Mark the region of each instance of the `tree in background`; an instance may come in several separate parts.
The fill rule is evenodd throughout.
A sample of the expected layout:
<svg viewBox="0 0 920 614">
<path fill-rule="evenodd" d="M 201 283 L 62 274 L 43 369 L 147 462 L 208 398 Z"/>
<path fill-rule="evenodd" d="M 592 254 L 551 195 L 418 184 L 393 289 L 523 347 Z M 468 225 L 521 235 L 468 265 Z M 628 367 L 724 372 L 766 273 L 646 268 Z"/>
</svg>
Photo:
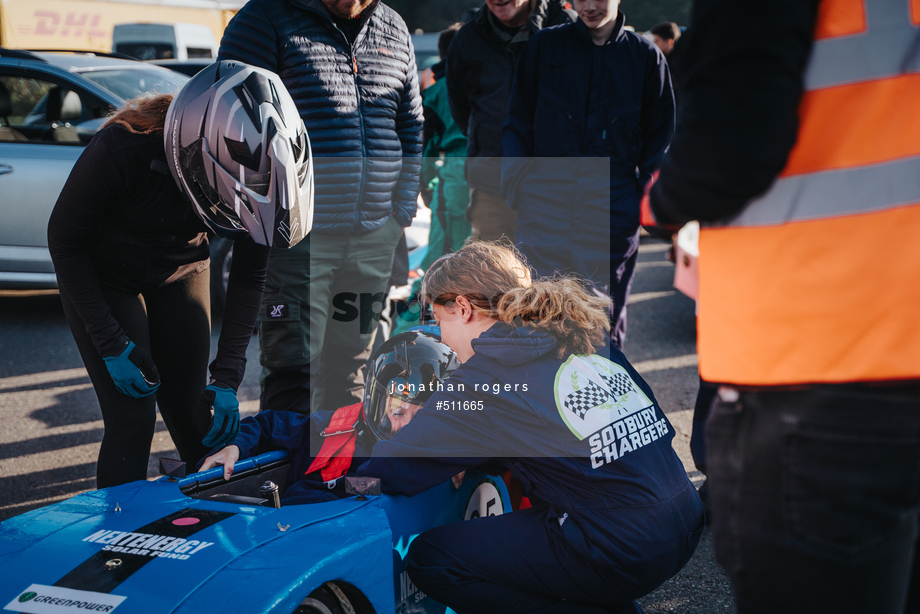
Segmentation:
<svg viewBox="0 0 920 614">
<path fill-rule="evenodd" d="M 384 0 L 385 3 L 395 10 L 402 16 L 411 32 L 420 29 L 425 32 L 436 33 L 459 20 L 465 11 L 470 8 L 478 8 L 483 4 L 483 0 Z M 663 21 L 673 21 L 682 26 L 689 26 L 691 0 L 623 0 L 621 7 L 628 18 L 628 24 L 641 32 L 649 29 L 656 24 Z"/>
</svg>

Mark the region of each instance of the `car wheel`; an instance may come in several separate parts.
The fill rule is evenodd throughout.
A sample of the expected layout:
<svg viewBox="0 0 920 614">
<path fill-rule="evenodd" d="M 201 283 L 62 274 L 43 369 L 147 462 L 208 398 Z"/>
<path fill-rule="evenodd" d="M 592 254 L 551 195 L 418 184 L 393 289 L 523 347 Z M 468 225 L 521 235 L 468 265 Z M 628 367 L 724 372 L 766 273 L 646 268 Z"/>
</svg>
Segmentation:
<svg viewBox="0 0 920 614">
<path fill-rule="evenodd" d="M 313 592 L 306 598 L 300 604 L 293 614 L 355 614 L 355 610 L 352 606 L 349 600 L 341 589 L 333 583 L 327 582 Z"/>
<path fill-rule="evenodd" d="M 225 238 L 216 236 L 211 239 L 210 246 L 210 275 L 211 311 L 212 319 L 219 319 L 223 315 L 232 257 L 233 242 Z"/>
</svg>

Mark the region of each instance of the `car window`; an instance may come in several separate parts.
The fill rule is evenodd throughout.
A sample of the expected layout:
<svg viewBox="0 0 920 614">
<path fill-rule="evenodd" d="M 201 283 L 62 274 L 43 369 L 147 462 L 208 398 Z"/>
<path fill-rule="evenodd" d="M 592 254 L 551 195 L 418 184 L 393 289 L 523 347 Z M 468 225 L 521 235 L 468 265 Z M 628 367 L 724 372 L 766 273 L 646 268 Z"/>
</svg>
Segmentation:
<svg viewBox="0 0 920 614">
<path fill-rule="evenodd" d="M 145 94 L 156 94 L 177 93 L 189 79 L 187 76 L 165 69 L 150 66 L 126 69 L 111 69 L 87 71 L 79 73 L 84 77 L 109 90 L 124 100 L 129 100 Z"/>
<path fill-rule="evenodd" d="M 31 79 L 12 77 L 0 77 L 0 82 L 5 88 L 10 100 L 8 113 L 4 118 L 4 125 L 21 125 L 25 123 L 25 119 L 55 84 L 48 82 Z M 0 96 L 4 95 L 0 91 Z"/>
<path fill-rule="evenodd" d="M 202 48 L 188 47 L 186 50 L 187 56 L 189 59 L 200 58 L 213 58 L 214 56 L 210 48 Z"/>
<path fill-rule="evenodd" d="M 86 139 L 82 139 L 76 128 L 81 124 L 100 117 L 107 111 L 107 107 L 64 85 L 45 80 L 21 76 L 0 75 L 0 141 L 7 142 L 53 143 L 62 144 L 85 144 Z"/>
<path fill-rule="evenodd" d="M 115 52 L 123 54 L 142 60 L 169 59 L 175 59 L 174 48 L 173 44 L 155 43 L 130 43 L 121 42 L 116 45 Z"/>
</svg>

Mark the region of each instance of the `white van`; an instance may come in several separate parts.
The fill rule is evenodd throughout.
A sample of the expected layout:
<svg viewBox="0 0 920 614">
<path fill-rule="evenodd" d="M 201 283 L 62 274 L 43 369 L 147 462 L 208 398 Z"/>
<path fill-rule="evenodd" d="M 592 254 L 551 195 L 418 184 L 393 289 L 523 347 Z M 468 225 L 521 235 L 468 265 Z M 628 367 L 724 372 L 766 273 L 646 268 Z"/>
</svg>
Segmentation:
<svg viewBox="0 0 920 614">
<path fill-rule="evenodd" d="M 112 50 L 141 60 L 172 59 L 183 61 L 192 58 L 216 58 L 218 50 L 218 43 L 212 31 L 208 26 L 185 23 L 164 24 L 152 23 L 133 23 L 114 26 Z"/>
</svg>

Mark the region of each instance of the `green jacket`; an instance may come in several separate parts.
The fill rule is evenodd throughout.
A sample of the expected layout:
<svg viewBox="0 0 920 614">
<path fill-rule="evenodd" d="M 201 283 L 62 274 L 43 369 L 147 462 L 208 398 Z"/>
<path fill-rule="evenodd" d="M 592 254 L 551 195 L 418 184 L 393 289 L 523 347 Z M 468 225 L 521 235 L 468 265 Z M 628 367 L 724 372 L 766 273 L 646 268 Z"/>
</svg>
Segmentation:
<svg viewBox="0 0 920 614">
<path fill-rule="evenodd" d="M 422 185 L 428 186 L 438 175 L 438 167 L 436 163 L 442 153 L 447 157 L 465 157 L 467 153 L 467 140 L 453 119 L 450 111 L 446 81 L 446 59 L 433 66 L 436 81 L 423 91 L 423 102 L 425 122 L 424 138 L 425 142 L 423 154 Z"/>
</svg>

